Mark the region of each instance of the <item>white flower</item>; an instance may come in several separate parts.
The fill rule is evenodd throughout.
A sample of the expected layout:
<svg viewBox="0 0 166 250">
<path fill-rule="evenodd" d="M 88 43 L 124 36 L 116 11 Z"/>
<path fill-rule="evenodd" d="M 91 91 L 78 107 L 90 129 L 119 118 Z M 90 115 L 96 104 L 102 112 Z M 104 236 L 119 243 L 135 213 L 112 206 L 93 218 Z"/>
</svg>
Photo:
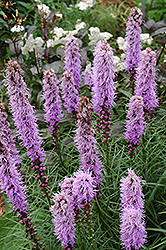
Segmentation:
<svg viewBox="0 0 166 250">
<path fill-rule="evenodd" d="M 56 15 L 55 13 L 56 17 L 62 18 L 63 15 L 60 13 L 56 13 Z"/>
<path fill-rule="evenodd" d="M 146 44 L 151 45 L 153 38 L 148 34 L 150 33 L 142 33 L 141 35 L 141 39 L 142 43 L 148 43 Z"/>
<path fill-rule="evenodd" d="M 75 28 L 77 30 L 84 29 L 86 26 L 85 22 L 82 22 L 77 24 L 76 23 Z"/>
<path fill-rule="evenodd" d="M 122 37 L 118 37 L 117 40 L 118 45 L 119 49 L 125 51 L 125 50 L 127 46 L 127 45 L 124 38 Z"/>
<path fill-rule="evenodd" d="M 77 4 L 74 6 L 77 7 L 81 10 L 85 10 L 89 7 L 93 7 L 93 0 L 83 0 L 81 1 Z"/>
<path fill-rule="evenodd" d="M 14 32 L 19 32 L 24 30 L 24 27 L 21 25 L 15 25 L 12 29 L 11 27 L 11 31 Z"/>
<path fill-rule="evenodd" d="M 89 29 L 90 33 L 91 34 L 88 34 L 90 42 L 88 44 L 89 46 L 94 45 L 96 45 L 99 40 L 109 40 L 113 35 L 107 32 L 100 32 L 100 29 L 97 27 L 92 27 Z"/>
<path fill-rule="evenodd" d="M 44 18 L 47 18 L 51 11 L 50 11 L 48 6 L 44 4 L 41 4 L 37 6 L 39 11 L 43 14 L 44 14 Z"/>
<path fill-rule="evenodd" d="M 121 58 L 117 56 L 113 56 L 114 64 L 115 73 L 116 71 L 117 73 L 124 70 L 124 58 L 125 54 L 121 54 Z"/>
<path fill-rule="evenodd" d="M 166 55 L 164 55 L 164 59 L 163 62 L 166 63 Z"/>
<path fill-rule="evenodd" d="M 35 41 L 33 37 L 33 33 L 32 35 L 31 33 L 26 41 L 25 45 L 21 48 L 22 52 L 23 56 L 24 55 L 28 54 L 28 52 L 32 52 L 34 48 L 34 41 Z M 25 38 L 26 36 L 26 32 L 24 36 Z"/>
</svg>

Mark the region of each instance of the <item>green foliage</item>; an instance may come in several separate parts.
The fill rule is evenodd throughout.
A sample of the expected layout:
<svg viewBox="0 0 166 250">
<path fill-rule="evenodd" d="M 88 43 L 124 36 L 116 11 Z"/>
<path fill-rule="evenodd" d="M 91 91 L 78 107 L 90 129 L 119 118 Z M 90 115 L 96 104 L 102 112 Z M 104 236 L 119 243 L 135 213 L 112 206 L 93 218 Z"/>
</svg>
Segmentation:
<svg viewBox="0 0 166 250">
<path fill-rule="evenodd" d="M 166 19 L 166 0 L 154 0 L 150 9 L 147 16 L 147 19 L 152 19 L 156 21 L 156 22 L 161 20 Z M 146 3 L 146 10 L 147 10 L 151 2 L 151 0 L 145 1 Z"/>
</svg>

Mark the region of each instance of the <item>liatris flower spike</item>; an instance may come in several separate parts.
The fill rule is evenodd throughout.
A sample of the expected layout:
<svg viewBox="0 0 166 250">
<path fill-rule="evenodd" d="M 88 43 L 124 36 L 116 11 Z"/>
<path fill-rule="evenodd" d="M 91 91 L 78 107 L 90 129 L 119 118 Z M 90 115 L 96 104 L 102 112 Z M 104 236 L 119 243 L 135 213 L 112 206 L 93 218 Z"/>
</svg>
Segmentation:
<svg viewBox="0 0 166 250">
<path fill-rule="evenodd" d="M 47 122 L 50 126 L 51 135 L 53 136 L 54 145 L 56 149 L 58 155 L 61 160 L 61 164 L 62 162 L 62 158 L 60 150 L 60 143 L 61 143 L 59 138 L 60 134 L 59 133 L 60 125 L 57 123 L 61 120 L 62 112 L 61 102 L 59 94 L 58 79 L 57 81 L 56 75 L 53 69 L 48 69 L 50 70 L 45 71 L 43 75 L 43 96 L 45 101 L 44 106 L 45 114 L 45 118 Z"/>
<path fill-rule="evenodd" d="M 159 101 L 156 94 L 155 72 L 156 60 L 156 53 L 150 48 L 146 48 L 141 54 L 141 58 L 137 72 L 137 76 L 135 90 L 135 94 L 143 97 L 144 107 L 144 108 L 146 111 L 146 113 L 149 113 L 155 109 L 159 105 Z"/>
<path fill-rule="evenodd" d="M 121 208 L 120 220 L 121 224 L 120 225 L 120 231 L 121 235 L 120 238 L 121 239 L 121 243 L 126 249 L 131 250 L 133 246 L 134 250 L 138 250 L 143 247 L 143 245 L 146 241 L 147 235 L 145 227 L 144 212 L 144 196 L 142 192 L 142 188 L 141 184 L 145 185 L 145 181 L 142 180 L 135 174 L 133 170 L 129 169 L 128 170 L 128 175 L 125 179 L 124 176 L 121 180 L 120 189 L 121 201 L 121 205 L 120 210 Z"/>
<path fill-rule="evenodd" d="M 106 143 L 107 147 L 109 144 L 111 134 L 110 131 L 111 129 L 110 124 L 111 116 L 110 118 L 111 113 L 110 110 L 114 102 L 115 90 L 116 88 L 114 80 L 115 76 L 114 74 L 113 57 L 113 53 L 112 49 L 109 44 L 108 45 L 106 41 L 99 41 L 97 44 L 94 55 L 93 70 L 93 84 L 92 91 L 93 95 L 92 98 L 93 108 L 99 117 L 99 118 L 96 119 L 97 123 L 96 124 L 96 129 L 100 136 L 102 141 L 102 143 Z"/>
<path fill-rule="evenodd" d="M 112 49 L 109 44 L 105 41 L 99 41 L 96 46 L 95 53 L 94 52 L 93 73 L 93 86 L 92 90 L 93 94 L 92 100 L 94 112 L 95 111 L 99 116 L 101 112 L 101 109 L 110 109 L 112 105 L 115 102 L 113 101 L 115 94 L 115 85 L 114 81 L 115 75 L 114 76 L 113 57 L 113 53 Z"/>
<path fill-rule="evenodd" d="M 77 87 L 78 87 L 81 81 L 81 77 L 80 73 L 81 67 L 81 63 L 79 51 L 79 46 L 77 40 L 74 36 L 72 36 L 66 39 L 65 50 L 65 70 L 68 70 L 73 73 L 73 75 L 74 81 Z"/>
<path fill-rule="evenodd" d="M 53 69 L 48 69 L 50 70 L 45 71 L 43 75 L 43 96 L 45 101 L 44 105 L 44 109 L 46 113 L 45 116 L 46 121 L 50 124 L 50 130 L 53 131 L 55 126 L 61 119 L 61 117 L 60 117 L 62 113 L 61 102 L 59 94 L 58 81 L 55 73 Z"/>
<path fill-rule="evenodd" d="M 54 232 L 57 237 L 61 242 L 62 245 L 64 249 L 72 249 L 73 246 L 75 241 L 75 230 L 74 225 L 75 227 L 74 216 L 75 216 L 71 200 L 70 201 L 70 196 L 66 195 L 64 192 L 60 192 L 62 193 L 55 194 L 53 199 L 54 205 L 51 206 L 50 210 L 54 219 L 52 220 L 54 225 Z"/>
<path fill-rule="evenodd" d="M 126 130 L 124 134 L 125 138 L 126 139 L 128 140 L 130 144 L 128 146 L 130 151 L 128 153 L 129 155 L 132 154 L 133 150 L 139 145 L 139 141 L 142 136 L 144 128 L 145 128 L 144 114 L 143 107 L 144 107 L 143 98 L 140 96 L 132 96 L 130 100 L 130 102 L 128 106 L 129 108 L 127 112 L 127 118 L 125 128 L 126 126 Z"/>
<path fill-rule="evenodd" d="M 131 12 L 127 20 L 126 27 L 126 31 L 125 42 L 127 46 L 126 45 L 125 54 L 125 60 L 126 70 L 130 71 L 129 72 L 129 78 L 130 84 L 132 87 L 132 93 L 134 93 L 134 86 L 136 69 L 138 66 L 140 60 L 141 44 L 141 36 L 140 38 L 141 31 L 142 17 L 143 15 L 139 8 L 135 7 L 134 6 L 131 10 Z"/>
<path fill-rule="evenodd" d="M 76 146 L 79 152 L 80 152 L 81 164 L 80 168 L 82 169 L 86 172 L 91 173 L 94 178 L 95 183 L 98 184 L 101 182 L 102 170 L 101 162 L 100 161 L 98 155 L 97 142 L 94 136 L 94 131 L 91 127 L 92 123 L 91 118 L 92 113 L 91 108 L 91 106 L 87 97 L 81 97 L 79 103 L 78 111 L 77 116 L 78 120 L 77 124 L 78 128 L 76 130 L 76 135 L 74 140 L 76 144 Z"/>
<path fill-rule="evenodd" d="M 92 89 L 93 85 L 93 67 L 91 67 L 87 68 L 84 72 L 84 84 L 87 85 Z"/>
<path fill-rule="evenodd" d="M 69 113 L 72 113 L 72 117 L 75 117 L 76 112 L 77 112 L 79 97 L 78 91 L 76 85 L 74 81 L 73 74 L 68 70 L 67 70 L 63 73 L 62 82 L 62 98 L 64 102 L 63 104 L 65 108 L 66 108 Z"/>
<path fill-rule="evenodd" d="M 48 181 L 45 175 L 46 168 L 42 165 L 45 157 L 45 155 L 41 145 L 42 140 L 39 135 L 38 127 L 36 121 L 37 120 L 34 114 L 33 108 L 30 104 L 27 97 L 31 96 L 30 95 L 27 89 L 26 84 L 22 76 L 23 72 L 17 62 L 10 60 L 7 65 L 6 74 L 4 81 L 6 83 L 9 96 L 9 107 L 12 114 L 15 125 L 17 129 L 17 133 L 19 134 L 19 138 L 22 140 L 24 145 L 27 150 L 28 154 L 31 158 L 33 168 L 36 172 L 35 177 L 36 175 L 36 180 L 40 180 L 41 183 L 39 185 L 44 191 L 44 197 L 46 196 L 49 202 L 49 186 L 47 186 Z"/>
</svg>

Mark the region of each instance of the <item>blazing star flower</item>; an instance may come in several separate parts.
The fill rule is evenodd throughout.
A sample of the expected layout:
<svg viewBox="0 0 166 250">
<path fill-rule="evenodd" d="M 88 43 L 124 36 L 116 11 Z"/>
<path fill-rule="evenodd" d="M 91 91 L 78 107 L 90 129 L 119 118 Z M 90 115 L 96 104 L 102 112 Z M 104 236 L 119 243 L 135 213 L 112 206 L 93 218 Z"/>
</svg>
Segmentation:
<svg viewBox="0 0 166 250">
<path fill-rule="evenodd" d="M 77 126 L 79 127 L 76 130 L 76 136 L 74 140 L 76 144 L 76 146 L 79 152 L 80 152 L 81 164 L 80 168 L 81 168 L 86 172 L 91 173 L 95 180 L 96 184 L 101 182 L 102 169 L 100 159 L 99 161 L 97 146 L 96 147 L 97 142 L 94 136 L 94 131 L 91 127 L 92 123 L 90 118 L 91 118 L 92 113 L 89 101 L 90 100 L 86 97 L 81 97 L 79 103 L 78 112 L 77 116 L 78 120 Z"/>
<path fill-rule="evenodd" d="M 130 100 L 130 102 L 128 106 L 129 108 L 127 114 L 127 118 L 128 118 L 126 122 L 126 130 L 124 134 L 125 138 L 126 139 L 130 142 L 128 143 L 138 144 L 139 140 L 142 136 L 144 128 L 145 128 L 144 116 L 143 105 L 144 107 L 143 98 L 140 96 L 132 96 Z"/>
<path fill-rule="evenodd" d="M 16 164 L 10 153 L 8 148 L 6 148 L 6 146 L 0 142 L 0 166 L 1 164 L 0 171 L 0 180 L 1 190 L 3 190 L 5 194 L 9 197 L 9 201 L 15 206 L 13 208 L 15 211 L 26 212 L 28 204 L 26 200 L 26 196 L 25 193 L 26 187 L 22 185 L 23 183 L 20 175 L 16 167 Z M 1 140 L 1 135 L 0 138 Z"/>
<path fill-rule="evenodd" d="M 134 6 L 131 10 L 131 12 L 128 17 L 126 25 L 126 29 L 125 44 L 127 45 L 125 49 L 126 56 L 125 59 L 126 69 L 130 71 L 135 70 L 137 67 L 140 60 L 141 44 L 141 36 L 140 38 L 141 31 L 142 17 L 143 15 L 139 8 L 135 7 Z"/>
<path fill-rule="evenodd" d="M 78 91 L 75 82 L 74 83 L 73 73 L 72 73 L 68 70 L 67 70 L 63 73 L 62 84 L 62 98 L 64 102 L 64 107 L 66 108 L 68 112 L 72 113 L 77 111 L 79 98 Z"/>
<path fill-rule="evenodd" d="M 113 54 L 112 49 L 109 44 L 108 45 L 106 41 L 99 41 L 97 44 L 94 55 L 93 70 L 93 86 L 92 90 L 93 94 L 92 100 L 93 106 L 94 111 L 99 115 L 102 108 L 108 109 L 112 106 L 114 97 L 115 95 L 115 85 L 114 81 L 115 75 L 114 76 L 113 58 Z"/>
<path fill-rule="evenodd" d="M 137 250 L 138 250 L 143 247 L 143 245 L 146 241 L 147 234 L 145 229 L 144 212 L 144 196 L 142 192 L 142 188 L 141 184 L 145 184 L 145 181 L 141 180 L 134 172 L 133 170 L 129 169 L 128 170 L 128 175 L 125 179 L 124 176 L 121 180 L 121 186 L 120 190 L 121 200 L 121 206 L 120 223 L 121 221 L 120 228 L 121 236 L 120 238 L 122 242 L 121 244 L 126 248 L 126 249 L 131 250 L 132 247 Z"/>
<path fill-rule="evenodd" d="M 36 118 L 34 115 L 33 107 L 30 104 L 27 97 L 31 96 L 30 95 L 27 89 L 26 83 L 24 81 L 22 76 L 23 72 L 20 67 L 15 60 L 15 63 L 11 60 L 10 60 L 7 65 L 6 74 L 4 81 L 6 83 L 9 96 L 9 107 L 13 117 L 17 131 L 20 135 L 20 139 L 22 140 L 24 145 L 27 150 L 28 154 L 28 156 L 32 157 L 33 162 L 34 161 L 39 158 L 42 162 L 43 161 L 44 155 L 43 151 L 41 147 L 42 140 L 39 136 L 38 133 L 38 127 L 36 123 Z"/>
<path fill-rule="evenodd" d="M 94 196 L 95 195 L 94 188 L 94 179 L 91 175 L 91 174 L 83 172 L 84 171 L 78 171 L 74 173 L 74 179 L 72 191 L 74 197 L 76 197 L 77 207 L 80 208 L 81 203 L 89 202 Z"/>
<path fill-rule="evenodd" d="M 70 200 L 70 197 L 68 196 L 63 192 L 55 194 L 53 199 L 54 205 L 52 205 L 50 210 L 54 219 L 52 220 L 54 225 L 54 232 L 56 236 L 57 234 L 57 239 L 61 240 L 61 243 L 64 249 L 68 249 L 72 248 L 74 244 L 75 232 L 74 225 L 75 227 L 74 218 L 74 212 L 72 204 Z"/>
<path fill-rule="evenodd" d="M 81 77 L 80 73 L 81 67 L 81 63 L 79 51 L 79 48 L 77 40 L 74 36 L 72 36 L 66 39 L 65 50 L 65 70 L 68 70 L 73 73 L 73 75 L 74 81 L 77 87 L 78 87 L 81 81 Z"/>
<path fill-rule="evenodd" d="M 48 69 L 50 70 L 45 71 L 43 75 L 43 89 L 44 93 L 43 94 L 45 102 L 44 105 L 45 113 L 46 111 L 45 117 L 46 121 L 51 125 L 50 128 L 51 132 L 53 129 L 53 128 L 57 122 L 59 122 L 61 118 L 60 119 L 61 112 L 62 114 L 61 102 L 59 94 L 59 90 L 58 85 L 57 86 L 58 81 L 56 77 L 55 73 L 53 69 Z"/>
<path fill-rule="evenodd" d="M 10 129 L 10 125 L 8 121 L 7 120 L 7 114 L 5 112 L 4 104 L 0 103 L 0 127 L 1 143 L 6 146 L 7 149 L 8 147 L 9 152 L 12 156 L 13 160 L 14 160 L 16 165 L 17 165 L 18 167 L 21 162 L 21 158 L 19 157 L 19 153 L 15 146 L 15 143 L 13 139 L 11 130 Z"/>
<path fill-rule="evenodd" d="M 137 72 L 137 77 L 135 85 L 135 94 L 143 97 L 144 104 L 144 108 L 148 111 L 154 110 L 159 104 L 159 102 L 156 94 L 156 90 L 155 75 L 156 57 L 156 53 L 149 48 L 146 48 L 141 54 L 141 58 Z"/>
</svg>

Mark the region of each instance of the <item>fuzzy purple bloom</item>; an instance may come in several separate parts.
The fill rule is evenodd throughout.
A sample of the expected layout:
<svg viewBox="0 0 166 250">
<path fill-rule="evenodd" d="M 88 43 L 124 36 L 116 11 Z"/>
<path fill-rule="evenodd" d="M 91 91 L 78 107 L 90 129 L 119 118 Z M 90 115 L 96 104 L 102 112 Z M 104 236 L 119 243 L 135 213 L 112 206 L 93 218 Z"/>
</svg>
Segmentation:
<svg viewBox="0 0 166 250">
<path fill-rule="evenodd" d="M 84 84 L 87 85 L 92 89 L 93 85 L 93 67 L 91 67 L 87 68 L 84 72 L 84 76 L 85 74 L 84 79 Z"/>
<path fill-rule="evenodd" d="M 43 96 L 45 101 L 44 105 L 44 109 L 46 113 L 45 116 L 46 121 L 51 125 L 50 128 L 51 132 L 52 131 L 55 124 L 61 120 L 60 116 L 62 113 L 61 102 L 59 94 L 58 81 L 56 77 L 56 75 L 53 69 L 48 69 L 50 70 L 45 71 L 43 75 L 43 92 L 44 90 Z"/>
<path fill-rule="evenodd" d="M 149 48 L 146 48 L 141 54 L 141 58 L 138 69 L 137 70 L 137 77 L 135 85 L 135 94 L 143 97 L 144 104 L 144 108 L 148 111 L 154 110 L 159 104 L 159 102 L 156 94 L 156 90 L 155 75 L 156 57 L 156 53 Z"/>
<path fill-rule="evenodd" d="M 64 249 L 72 247 L 74 244 L 75 232 L 74 225 L 75 227 L 74 218 L 74 212 L 72 204 L 70 200 L 70 197 L 68 196 L 63 192 L 57 194 L 55 194 L 53 199 L 54 205 L 52 205 L 50 210 L 54 219 L 52 220 L 54 225 L 54 232 L 58 239 L 61 240 L 61 243 Z"/>
<path fill-rule="evenodd" d="M 128 105 L 129 108 L 127 113 L 126 128 L 126 132 L 124 133 L 125 139 L 126 139 L 130 142 L 128 143 L 132 143 L 136 145 L 139 141 L 139 140 L 142 136 L 145 125 L 144 116 L 143 105 L 144 107 L 143 98 L 140 96 L 132 96 Z"/>
<path fill-rule="evenodd" d="M 74 81 L 77 87 L 78 87 L 81 81 L 81 77 L 80 73 L 81 67 L 81 63 L 79 51 L 79 46 L 77 40 L 74 36 L 72 36 L 66 39 L 65 50 L 65 70 L 68 70 L 73 73 L 73 75 Z"/>
<path fill-rule="evenodd" d="M 95 53 L 94 52 L 93 73 L 93 86 L 92 91 L 93 95 L 92 99 L 93 107 L 94 111 L 99 115 L 101 109 L 110 109 L 113 103 L 113 101 L 115 94 L 115 85 L 114 81 L 115 75 L 114 76 L 113 57 L 113 53 L 112 49 L 109 44 L 105 41 L 99 41 L 96 46 Z"/>
<path fill-rule="evenodd" d="M 136 69 L 140 60 L 141 44 L 141 36 L 140 38 L 141 31 L 142 17 L 143 15 L 139 8 L 135 7 L 134 6 L 131 10 L 131 12 L 127 20 L 126 27 L 126 32 L 125 41 L 127 46 L 125 52 L 126 56 L 125 57 L 126 70 L 127 70 L 131 71 Z"/>
<path fill-rule="evenodd" d="M 6 75 L 4 81 L 6 83 L 9 96 L 9 107 L 13 117 L 17 131 L 20 135 L 20 139 L 22 140 L 24 145 L 27 150 L 28 154 L 34 161 L 39 158 L 43 161 L 44 155 L 43 150 L 41 147 L 42 139 L 39 137 L 38 132 L 38 127 L 36 121 L 37 120 L 34 114 L 33 108 L 30 104 L 28 100 L 28 98 L 30 95 L 27 89 L 26 83 L 25 82 L 22 76 L 23 72 L 20 67 L 15 60 L 15 62 L 14 63 L 11 59 L 7 64 Z"/>
<path fill-rule="evenodd" d="M 66 108 L 68 112 L 73 113 L 71 112 L 76 112 L 78 107 L 79 96 L 77 88 L 75 82 L 74 83 L 73 73 L 72 73 L 68 70 L 67 70 L 63 73 L 62 82 L 62 98 L 64 102 L 64 107 Z"/>
<path fill-rule="evenodd" d="M 120 238 L 122 242 L 121 244 L 128 250 L 132 250 L 132 247 L 137 250 L 138 250 L 144 246 L 142 245 L 146 242 L 147 234 L 145 229 L 144 212 L 144 196 L 142 192 L 142 188 L 141 184 L 145 184 L 145 181 L 141 180 L 134 172 L 133 170 L 129 169 L 128 170 L 128 175 L 125 179 L 124 176 L 121 180 L 121 185 L 120 189 L 121 201 L 120 228 L 121 235 Z"/>
<path fill-rule="evenodd" d="M 26 187 L 22 185 L 23 183 L 20 175 L 17 169 L 17 166 L 21 161 L 18 155 L 17 156 L 18 152 L 14 144 L 9 126 L 9 124 L 6 120 L 7 116 L 4 112 L 4 108 L 1 103 L 0 108 L 0 187 L 9 198 L 10 202 L 15 206 L 13 208 L 15 211 L 26 212 L 28 204 L 26 200 L 26 197 L 25 193 Z"/>
<path fill-rule="evenodd" d="M 87 97 L 84 97 L 80 98 L 77 116 L 78 120 L 76 132 L 76 136 L 74 140 L 76 144 L 76 146 L 79 152 L 80 152 L 81 164 L 80 168 L 81 168 L 86 172 L 91 173 L 97 185 L 101 182 L 102 171 L 102 168 L 101 163 L 98 157 L 98 155 L 97 142 L 94 136 L 94 131 L 91 127 L 92 123 L 90 118 L 91 118 L 92 113 L 91 108 L 91 106 Z"/>
<path fill-rule="evenodd" d="M 5 112 L 4 104 L 0 103 L 0 127 L 1 143 L 6 146 L 6 149 L 7 147 L 11 156 L 12 154 L 12 157 L 17 167 L 21 163 L 21 159 L 19 155 L 19 153 L 15 145 L 15 141 L 13 139 L 12 133 L 10 129 L 10 125 L 8 121 L 7 120 L 7 114 Z"/>
</svg>

